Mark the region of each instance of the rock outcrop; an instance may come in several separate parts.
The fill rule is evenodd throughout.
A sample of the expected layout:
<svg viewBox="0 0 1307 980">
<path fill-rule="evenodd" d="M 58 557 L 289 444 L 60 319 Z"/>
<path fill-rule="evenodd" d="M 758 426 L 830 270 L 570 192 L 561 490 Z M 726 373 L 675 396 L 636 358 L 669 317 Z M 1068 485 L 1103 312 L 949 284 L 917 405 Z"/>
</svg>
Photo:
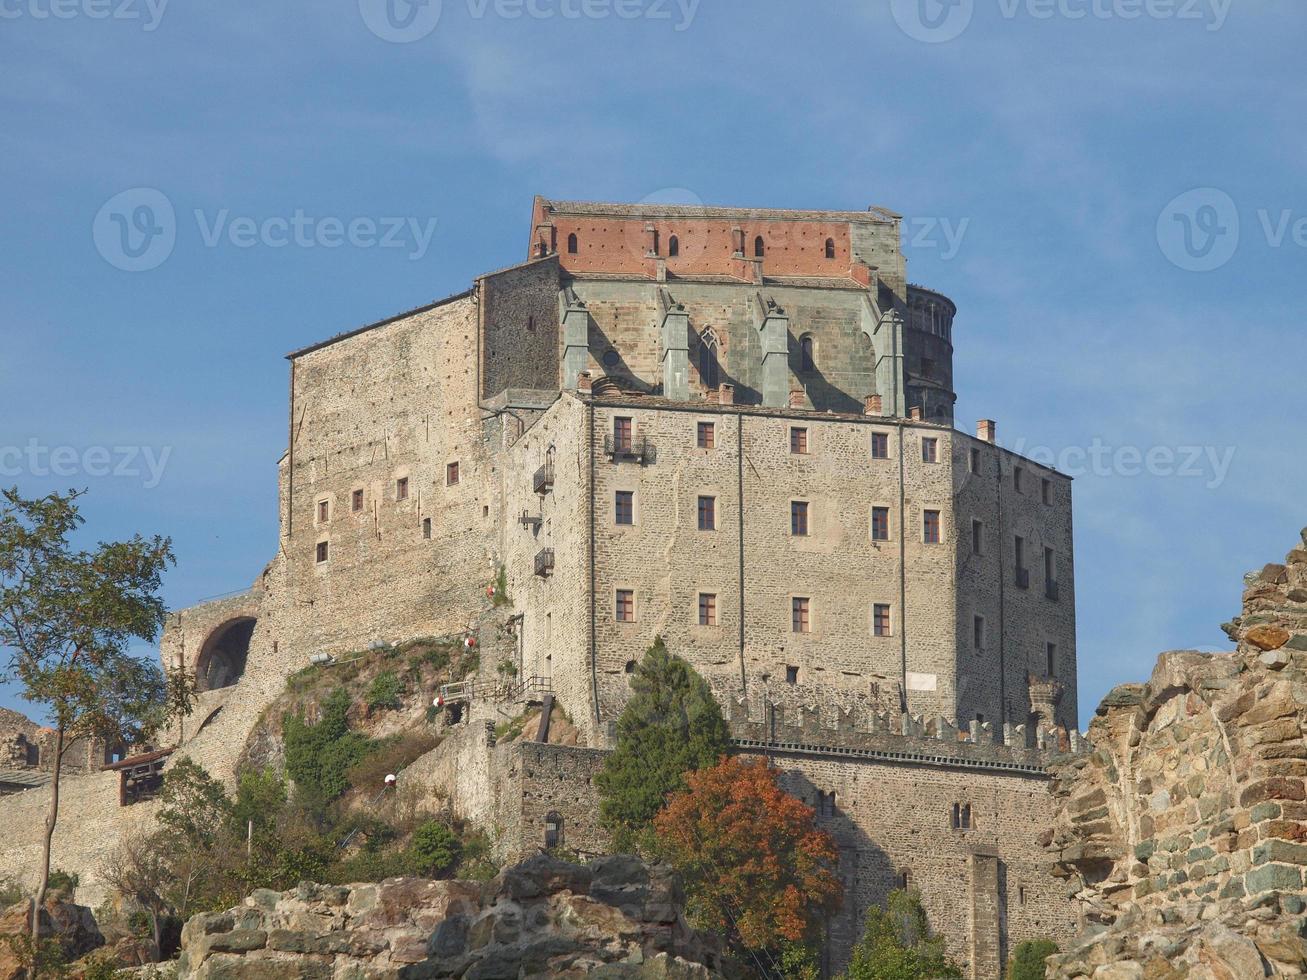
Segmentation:
<svg viewBox="0 0 1307 980">
<path fill-rule="evenodd" d="M 64 962 L 71 962 L 104 945 L 105 941 L 89 908 L 58 898 L 46 900 L 41 916 L 40 931 L 43 939 L 57 940 Z M 26 935 L 30 927 L 30 903 L 24 901 L 11 906 L 0 915 L 0 980 L 13 980 L 25 976 L 25 970 L 15 948 L 8 942 L 8 937 Z"/>
<path fill-rule="evenodd" d="M 1307 530 L 1286 561 L 1247 576 L 1242 615 L 1223 627 L 1238 645 L 1234 654 L 1213 655 L 1184 651 L 1162 654 L 1148 684 L 1119 686 L 1104 700 L 1089 730 L 1093 753 L 1070 760 L 1057 775 L 1055 790 L 1062 800 L 1057 822 L 1046 838 L 1065 874 L 1079 880 L 1088 928 L 1080 945 L 1050 960 L 1052 977 L 1139 980 L 1307 976 L 1307 780 Z"/>
<path fill-rule="evenodd" d="M 166 970 L 181 980 L 231 978 L 355 978 L 359 980 L 460 977 L 469 980 L 528 977 L 593 977 L 704 980 L 723 976 L 721 952 L 712 940 L 688 928 L 680 914 L 681 892 L 673 873 L 629 857 L 605 857 L 581 867 L 542 855 L 507 870 L 487 885 L 463 881 L 392 879 L 379 883 L 336 887 L 304 883 L 292 892 L 255 891 L 240 908 L 193 917 L 183 929 L 181 957 Z"/>
</svg>

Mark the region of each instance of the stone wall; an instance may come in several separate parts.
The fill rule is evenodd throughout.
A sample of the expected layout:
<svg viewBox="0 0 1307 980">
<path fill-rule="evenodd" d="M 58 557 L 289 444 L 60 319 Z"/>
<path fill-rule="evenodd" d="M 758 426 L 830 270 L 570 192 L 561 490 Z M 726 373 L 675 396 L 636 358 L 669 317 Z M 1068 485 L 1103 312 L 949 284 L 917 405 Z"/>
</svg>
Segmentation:
<svg viewBox="0 0 1307 980">
<path fill-rule="evenodd" d="M 741 751 L 766 757 L 782 770 L 782 786 L 814 809 L 818 825 L 832 834 L 840 848 L 840 874 L 845 885 L 844 908 L 828 927 L 828 967 L 841 970 L 861 932 L 867 910 L 905 882 L 920 891 L 933 925 L 945 936 L 950 951 L 976 980 L 996 980 L 1009 950 L 1023 940 L 1051 937 L 1065 944 L 1075 935 L 1079 917 L 1066 882 L 1053 875 L 1053 864 L 1038 839 L 1040 829 L 1052 820 L 1054 802 L 1048 792 L 1048 752 L 993 744 L 992 733 L 969 743 L 950 731 L 946 740 L 898 731 L 834 738 L 818 724 L 805 731 L 806 745 L 781 724 L 773 741 L 760 741 L 758 728 L 736 721 L 731 725 Z M 521 814 L 506 812 L 499 820 L 508 837 L 520 834 L 519 857 L 544 846 L 546 821 L 561 825 L 563 848 L 584 852 L 604 852 L 609 841 L 598 819 L 599 798 L 593 783 L 607 752 L 525 742 L 515 748 L 522 794 L 505 800 Z M 954 826 L 954 806 L 969 807 L 966 827 Z"/>
<path fill-rule="evenodd" d="M 1065 872 L 1076 884 L 1096 931 L 1057 962 L 1059 977 L 1106 976 L 1128 978 L 1301 976 L 1307 968 L 1307 886 L 1307 736 L 1307 530 L 1284 564 L 1273 564 L 1247 578 L 1242 614 L 1224 628 L 1239 645 L 1234 654 L 1216 656 L 1184 651 L 1162 654 L 1148 684 L 1118 687 L 1103 702 L 1089 732 L 1095 751 L 1059 773 L 1059 811 L 1049 841 Z"/>
</svg>

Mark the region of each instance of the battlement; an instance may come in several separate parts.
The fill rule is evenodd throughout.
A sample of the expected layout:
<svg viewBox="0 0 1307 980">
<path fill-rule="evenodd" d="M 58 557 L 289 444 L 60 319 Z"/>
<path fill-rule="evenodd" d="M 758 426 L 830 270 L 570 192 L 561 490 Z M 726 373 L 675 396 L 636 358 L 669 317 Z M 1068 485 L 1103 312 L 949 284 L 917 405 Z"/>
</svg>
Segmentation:
<svg viewBox="0 0 1307 980">
<path fill-rule="evenodd" d="M 787 704 L 765 700 L 761 695 L 751 699 L 725 698 L 732 737 L 740 748 L 763 748 L 779 752 L 880 758 L 887 761 L 951 767 L 1009 770 L 1043 774 L 1058 756 L 1086 754 L 1091 746 L 1086 736 L 1077 731 L 1048 726 L 1031 729 L 1024 725 L 1005 724 L 999 729 L 987 722 L 972 722 L 968 728 L 960 728 L 941 716 L 929 718 L 870 705 L 810 704 L 792 700 Z"/>
</svg>

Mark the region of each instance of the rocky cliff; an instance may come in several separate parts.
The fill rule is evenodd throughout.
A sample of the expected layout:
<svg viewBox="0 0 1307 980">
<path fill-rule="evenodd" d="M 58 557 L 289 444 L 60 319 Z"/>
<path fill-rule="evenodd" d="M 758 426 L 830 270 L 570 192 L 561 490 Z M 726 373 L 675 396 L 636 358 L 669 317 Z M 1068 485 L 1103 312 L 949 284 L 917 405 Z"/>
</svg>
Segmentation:
<svg viewBox="0 0 1307 980">
<path fill-rule="evenodd" d="M 1185 651 L 1162 654 L 1148 684 L 1119 686 L 1103 701 L 1089 730 L 1094 752 L 1067 762 L 1054 784 L 1061 803 L 1055 827 L 1045 836 L 1064 873 L 1078 881 L 1087 925 L 1082 944 L 1051 960 L 1051 977 L 1104 980 L 1290 977 L 1307 976 L 1307 892 L 1303 887 L 1307 856 L 1307 533 L 1284 561 L 1247 576 L 1241 615 L 1223 627 L 1238 647 L 1231 655 L 1210 655 Z"/>
<path fill-rule="evenodd" d="M 628 857 L 606 857 L 582 867 L 540 856 L 505 871 L 486 886 L 472 882 L 393 878 L 378 884 L 331 887 L 305 883 L 287 893 L 256 891 L 237 909 L 193 917 L 184 927 L 180 960 L 141 974 L 212 980 L 237 977 L 258 980 L 350 978 L 356 980 L 459 977 L 469 980 L 528 977 L 593 977 L 659 980 L 709 980 L 723 976 L 719 946 L 687 927 L 680 913 L 682 895 L 672 873 Z"/>
</svg>

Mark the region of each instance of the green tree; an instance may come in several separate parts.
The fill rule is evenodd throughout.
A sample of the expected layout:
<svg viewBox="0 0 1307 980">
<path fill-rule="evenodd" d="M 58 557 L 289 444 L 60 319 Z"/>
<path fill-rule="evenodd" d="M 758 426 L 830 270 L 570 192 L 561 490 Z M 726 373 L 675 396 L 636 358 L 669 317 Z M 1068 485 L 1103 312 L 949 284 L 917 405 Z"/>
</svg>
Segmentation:
<svg viewBox="0 0 1307 980">
<path fill-rule="evenodd" d="M 932 933 L 918 893 L 896 890 L 891 892 L 884 909 L 874 905 L 868 912 L 864 936 L 856 946 L 846 976 L 847 980 L 961 980 L 961 969 L 947 957 L 943 939 Z"/>
<path fill-rule="evenodd" d="M 251 827 L 254 833 L 264 833 L 274 828 L 279 814 L 287 803 L 287 792 L 285 782 L 273 769 L 259 770 L 244 770 L 239 774 L 236 800 L 232 807 L 231 816 L 233 829 L 238 836 L 244 837 Z"/>
<path fill-rule="evenodd" d="M 1046 973 L 1045 961 L 1047 957 L 1059 951 L 1057 944 L 1048 939 L 1038 939 L 1020 943 L 1014 951 L 1009 963 L 1006 975 L 1007 980 L 1044 980 Z"/>
<path fill-rule="evenodd" d="M 395 671 L 384 671 L 376 676 L 365 693 L 365 700 L 370 709 L 398 709 L 401 705 L 400 696 L 403 690 L 403 684 Z"/>
<path fill-rule="evenodd" d="M 170 540 L 158 536 L 97 545 L 92 551 L 75 550 L 69 539 L 84 522 L 78 511 L 78 491 L 25 500 L 14 487 L 0 492 L 0 648 L 8 654 L 0 679 L 17 682 L 23 699 L 40 706 L 54 734 L 50 796 L 43 835 L 37 891 L 33 897 L 31 927 L 34 941 L 38 933 L 39 913 L 49 887 L 52 838 L 58 821 L 63 756 L 75 739 L 102 739 L 113 745 L 140 744 L 191 708 L 195 685 L 183 675 L 167 676 L 155 663 L 134 657 L 127 651 L 132 640 L 155 641 L 166 614 L 159 593 L 162 573 L 174 560 Z"/>
<path fill-rule="evenodd" d="M 637 667 L 632 679 L 632 695 L 617 723 L 618 744 L 595 779 L 601 796 L 601 818 L 612 833 L 618 850 L 638 849 L 669 794 L 685 789 L 684 773 L 715 765 L 729 749 L 729 731 L 720 709 L 707 684 L 685 660 L 671 654 L 659 637 Z"/>
</svg>

